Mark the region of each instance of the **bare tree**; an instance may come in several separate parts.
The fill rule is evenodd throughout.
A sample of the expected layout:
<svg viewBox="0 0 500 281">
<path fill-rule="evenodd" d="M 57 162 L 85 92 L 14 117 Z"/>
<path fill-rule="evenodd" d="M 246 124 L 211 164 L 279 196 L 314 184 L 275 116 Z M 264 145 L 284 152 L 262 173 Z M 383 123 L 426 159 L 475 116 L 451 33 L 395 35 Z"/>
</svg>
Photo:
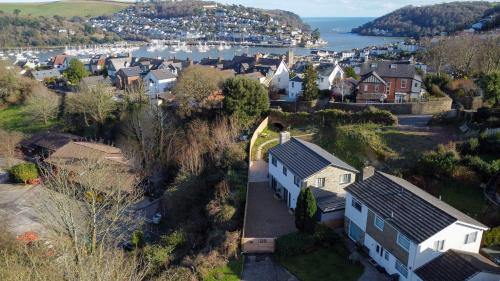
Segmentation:
<svg viewBox="0 0 500 281">
<path fill-rule="evenodd" d="M 423 46 L 427 48 L 426 52 L 424 54 L 424 59 L 435 71 L 439 75 L 441 74 L 442 70 L 446 63 L 447 57 L 446 59 L 446 54 L 448 50 L 447 42 L 445 38 L 437 38 L 435 42 L 429 39 L 422 42 Z"/>
<path fill-rule="evenodd" d="M 113 111 L 117 108 L 116 102 L 113 99 L 113 95 L 108 91 L 104 85 L 93 87 L 82 87 L 78 93 L 69 95 L 67 99 L 66 110 L 69 113 L 82 114 L 86 126 L 90 126 L 91 122 L 97 123 L 102 125 L 110 116 Z"/>
<path fill-rule="evenodd" d="M 26 104 L 26 112 L 32 115 L 34 121 L 43 121 L 44 124 L 47 125 L 49 121 L 53 119 L 57 116 L 60 103 L 60 98 L 56 94 L 49 91 L 43 86 L 39 85 L 36 89 L 35 93 L 27 99 Z"/>
<path fill-rule="evenodd" d="M 12 165 L 12 161 L 15 157 L 16 153 L 16 149 L 19 144 L 22 140 L 24 135 L 18 132 L 8 132 L 0 129 L 0 157 L 5 159 L 5 163 L 8 167 Z"/>
</svg>

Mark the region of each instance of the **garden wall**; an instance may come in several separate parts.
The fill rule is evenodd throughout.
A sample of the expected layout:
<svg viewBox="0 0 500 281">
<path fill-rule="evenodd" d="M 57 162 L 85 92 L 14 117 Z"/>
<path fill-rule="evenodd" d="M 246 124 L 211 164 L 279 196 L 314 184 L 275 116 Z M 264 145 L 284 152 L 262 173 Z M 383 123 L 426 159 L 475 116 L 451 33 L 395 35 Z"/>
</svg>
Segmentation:
<svg viewBox="0 0 500 281">
<path fill-rule="evenodd" d="M 444 112 L 451 110 L 452 99 L 448 98 L 440 98 L 440 99 L 429 101 L 423 102 L 401 103 L 368 103 L 370 104 L 362 103 L 329 103 L 328 108 L 334 109 L 338 109 L 348 111 L 361 111 L 365 109 L 370 106 L 383 110 L 387 110 L 394 114 L 399 115 L 432 115 Z"/>
</svg>

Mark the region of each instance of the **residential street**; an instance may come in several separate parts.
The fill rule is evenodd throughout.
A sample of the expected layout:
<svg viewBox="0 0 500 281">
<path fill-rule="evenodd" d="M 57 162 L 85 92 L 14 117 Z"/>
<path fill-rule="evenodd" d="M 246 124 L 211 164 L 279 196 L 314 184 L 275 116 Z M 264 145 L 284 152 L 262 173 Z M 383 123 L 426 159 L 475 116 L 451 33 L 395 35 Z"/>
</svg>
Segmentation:
<svg viewBox="0 0 500 281">
<path fill-rule="evenodd" d="M 398 115 L 398 122 L 400 126 L 425 127 L 426 127 L 432 118 L 432 115 Z"/>
</svg>

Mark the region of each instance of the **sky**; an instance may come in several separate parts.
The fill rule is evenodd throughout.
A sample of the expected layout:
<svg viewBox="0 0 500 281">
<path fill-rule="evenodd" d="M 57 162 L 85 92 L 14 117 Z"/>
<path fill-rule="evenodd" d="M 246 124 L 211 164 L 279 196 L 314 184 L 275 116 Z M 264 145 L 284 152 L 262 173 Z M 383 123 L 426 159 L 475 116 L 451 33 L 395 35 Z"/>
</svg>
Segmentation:
<svg viewBox="0 0 500 281">
<path fill-rule="evenodd" d="M 410 4 L 415 6 L 426 5 L 445 2 L 450 2 L 454 0 L 445 1 L 441 0 L 215 0 L 218 2 L 228 4 L 241 4 L 245 6 L 270 9 L 279 9 L 291 11 L 303 17 L 379 17 L 396 9 Z M 0 0 L 0 3 L 5 2 L 49 2 L 46 0 Z M 133 0 L 128 1 L 135 2 Z"/>
</svg>

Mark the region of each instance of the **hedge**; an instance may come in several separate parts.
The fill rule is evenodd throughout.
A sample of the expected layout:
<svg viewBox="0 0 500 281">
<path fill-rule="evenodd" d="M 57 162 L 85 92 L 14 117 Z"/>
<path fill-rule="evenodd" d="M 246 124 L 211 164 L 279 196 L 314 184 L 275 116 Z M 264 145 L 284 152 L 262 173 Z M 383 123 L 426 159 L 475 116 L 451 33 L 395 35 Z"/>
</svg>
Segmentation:
<svg viewBox="0 0 500 281">
<path fill-rule="evenodd" d="M 303 112 L 293 113 L 289 113 L 276 110 L 271 111 L 272 116 L 291 126 L 303 126 L 313 124 L 318 124 L 319 126 L 326 127 L 334 125 L 347 124 L 372 123 L 389 126 L 396 125 L 398 121 L 397 117 L 390 112 L 385 110 L 380 110 L 373 107 L 369 107 L 365 110 L 357 112 L 346 111 L 335 109 L 330 109 L 322 110 L 312 113 Z"/>
</svg>

